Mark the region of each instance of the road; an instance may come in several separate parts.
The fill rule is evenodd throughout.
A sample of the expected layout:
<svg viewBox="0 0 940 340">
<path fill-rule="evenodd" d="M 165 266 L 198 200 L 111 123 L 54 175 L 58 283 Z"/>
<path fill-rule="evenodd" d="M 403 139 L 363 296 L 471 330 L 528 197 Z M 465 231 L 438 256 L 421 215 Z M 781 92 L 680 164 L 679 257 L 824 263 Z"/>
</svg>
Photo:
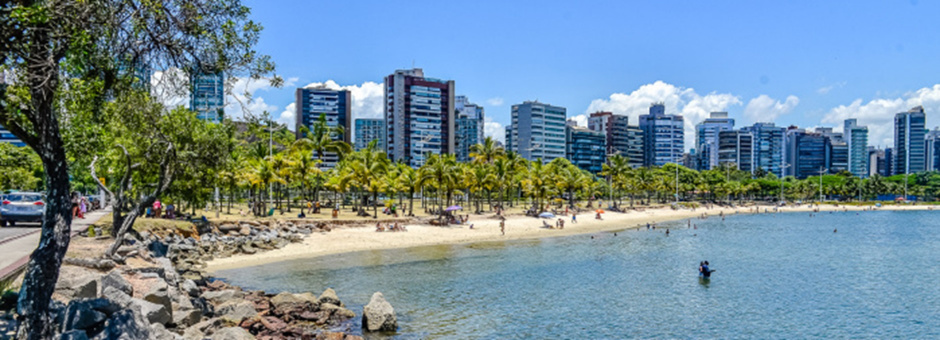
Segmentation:
<svg viewBox="0 0 940 340">
<path fill-rule="evenodd" d="M 29 256 L 39 243 L 40 235 L 38 227 L 6 227 L 0 229 L 0 263 L 0 280 L 6 279 L 9 276 L 17 272 L 26 264 Z M 102 217 L 110 213 L 110 208 L 99 210 L 86 214 L 86 218 L 73 220 L 71 227 L 73 235 L 99 220 Z"/>
</svg>

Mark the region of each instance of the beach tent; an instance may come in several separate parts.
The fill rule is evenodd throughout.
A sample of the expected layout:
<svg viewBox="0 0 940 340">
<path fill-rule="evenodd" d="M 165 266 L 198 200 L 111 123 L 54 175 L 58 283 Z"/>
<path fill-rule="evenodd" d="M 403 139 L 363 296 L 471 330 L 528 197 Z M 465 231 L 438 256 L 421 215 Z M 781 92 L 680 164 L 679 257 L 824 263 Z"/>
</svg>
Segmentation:
<svg viewBox="0 0 940 340">
<path fill-rule="evenodd" d="M 549 212 L 544 212 L 540 214 L 539 213 L 539 217 L 544 218 L 554 218 L 555 216 L 553 213 Z"/>
<path fill-rule="evenodd" d="M 451 211 L 462 210 L 462 207 L 458 205 L 454 205 L 446 208 L 445 211 Z"/>
</svg>

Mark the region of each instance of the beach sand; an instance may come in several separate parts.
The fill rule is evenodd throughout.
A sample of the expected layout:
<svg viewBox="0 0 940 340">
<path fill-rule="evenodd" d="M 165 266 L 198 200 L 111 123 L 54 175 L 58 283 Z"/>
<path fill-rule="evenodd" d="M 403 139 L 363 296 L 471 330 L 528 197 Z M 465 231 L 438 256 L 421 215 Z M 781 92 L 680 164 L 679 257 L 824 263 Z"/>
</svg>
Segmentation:
<svg viewBox="0 0 940 340">
<path fill-rule="evenodd" d="M 280 261 L 362 251 L 406 248 L 422 246 L 526 239 L 586 234 L 642 227 L 649 223 L 659 223 L 691 219 L 694 224 L 703 213 L 707 213 L 710 219 L 718 218 L 718 214 L 732 215 L 738 213 L 750 213 L 751 208 L 715 208 L 706 208 L 673 210 L 669 208 L 649 209 L 624 213 L 610 212 L 602 214 L 603 220 L 596 220 L 593 212 L 577 215 L 578 223 L 571 223 L 571 216 L 561 216 L 554 219 L 540 219 L 523 216 L 511 216 L 506 219 L 506 235 L 501 235 L 498 220 L 489 215 L 471 215 L 468 224 L 440 227 L 425 225 L 407 225 L 407 232 L 376 232 L 374 226 L 337 228 L 330 232 L 310 234 L 303 242 L 290 244 L 283 248 L 250 255 L 237 255 L 210 261 L 207 268 L 209 272 L 228 269 L 260 265 Z M 870 207 L 820 205 L 820 211 L 864 210 Z M 929 206 L 885 206 L 877 210 L 927 210 Z M 806 205 L 780 208 L 779 212 L 809 212 L 815 208 Z M 563 218 L 565 222 L 564 229 L 549 229 L 543 227 L 542 220 L 553 226 L 558 218 Z M 759 206 L 761 213 L 766 209 L 773 211 L 772 206 Z M 474 224 L 474 229 L 469 229 L 470 224 Z"/>
</svg>

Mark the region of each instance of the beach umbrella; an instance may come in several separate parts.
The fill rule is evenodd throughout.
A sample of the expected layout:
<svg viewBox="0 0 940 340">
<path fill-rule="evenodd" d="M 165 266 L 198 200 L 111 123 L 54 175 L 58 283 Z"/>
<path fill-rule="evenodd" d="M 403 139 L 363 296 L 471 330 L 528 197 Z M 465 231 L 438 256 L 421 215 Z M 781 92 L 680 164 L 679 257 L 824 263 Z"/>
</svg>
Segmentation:
<svg viewBox="0 0 940 340">
<path fill-rule="evenodd" d="M 605 213 L 605 211 L 601 209 L 597 209 L 596 212 L 596 213 L 601 214 L 601 213 Z"/>
<path fill-rule="evenodd" d="M 451 211 L 462 210 L 462 207 L 458 205 L 454 205 L 446 208 L 445 211 Z"/>
<path fill-rule="evenodd" d="M 544 212 L 540 214 L 539 213 L 539 217 L 544 218 L 554 218 L 555 216 L 553 213 L 549 212 Z"/>
</svg>

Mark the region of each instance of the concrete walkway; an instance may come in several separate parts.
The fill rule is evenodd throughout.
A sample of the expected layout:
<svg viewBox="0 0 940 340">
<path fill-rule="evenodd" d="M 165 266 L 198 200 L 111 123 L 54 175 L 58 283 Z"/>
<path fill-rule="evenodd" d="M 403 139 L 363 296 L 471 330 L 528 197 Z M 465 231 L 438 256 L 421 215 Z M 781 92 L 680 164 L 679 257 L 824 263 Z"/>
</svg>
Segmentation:
<svg viewBox="0 0 940 340">
<path fill-rule="evenodd" d="M 19 272 L 28 262 L 29 256 L 36 248 L 39 242 L 41 228 L 21 228 L 31 230 L 19 233 L 14 236 L 0 240 L 0 272 L 0 280 L 5 280 Z M 102 217 L 111 213 L 110 206 L 108 208 L 87 213 L 85 219 L 74 219 L 71 226 L 72 236 L 84 230 L 90 225 L 96 222 Z"/>
</svg>

